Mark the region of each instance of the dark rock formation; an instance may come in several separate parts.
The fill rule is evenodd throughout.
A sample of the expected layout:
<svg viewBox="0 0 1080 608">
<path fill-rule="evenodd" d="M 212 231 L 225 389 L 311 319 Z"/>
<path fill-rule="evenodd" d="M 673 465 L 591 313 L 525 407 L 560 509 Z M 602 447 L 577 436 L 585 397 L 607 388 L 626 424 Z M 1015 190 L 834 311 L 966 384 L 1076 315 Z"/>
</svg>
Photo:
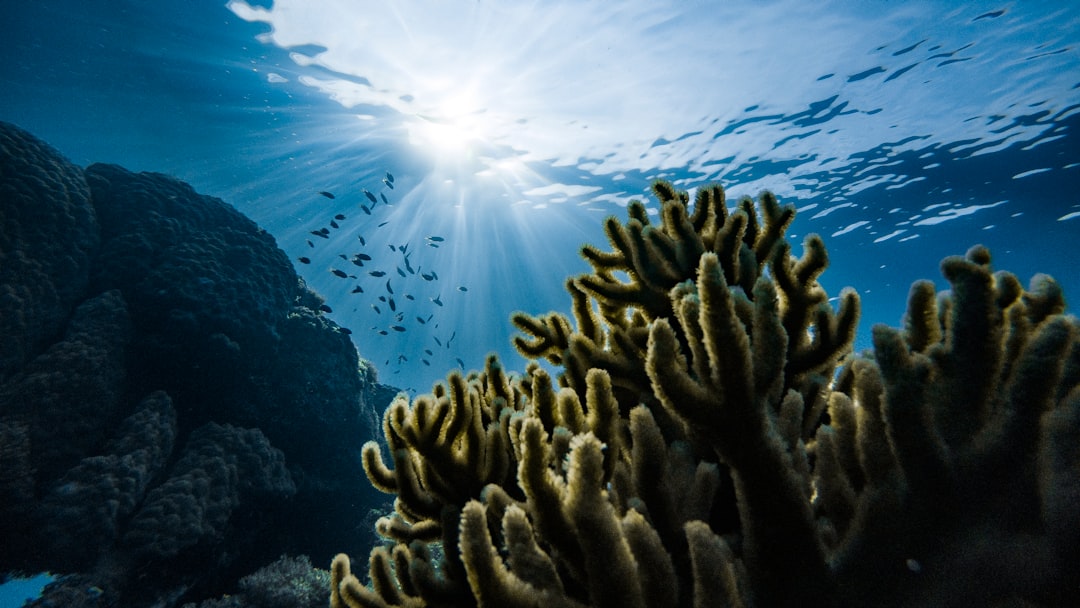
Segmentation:
<svg viewBox="0 0 1080 608">
<path fill-rule="evenodd" d="M 60 332 L 73 307 L 84 295 L 91 260 L 100 240 L 95 211 L 89 200 L 89 190 L 81 171 L 41 141 L 18 129 L 5 124 L 0 130 L 0 253 L 0 361 L 0 381 L 26 363 Z"/>
<path fill-rule="evenodd" d="M 374 435 L 392 389 L 377 384 L 372 368 L 360 358 L 348 335 L 319 311 L 320 297 L 308 290 L 272 237 L 229 205 L 168 176 L 100 164 L 81 170 L 43 143 L 13 125 L 0 123 L 0 410 L 0 572 L 49 570 L 70 575 L 39 600 L 41 605 L 173 606 L 233 592 L 240 578 L 285 555 L 306 555 L 322 566 L 342 544 L 370 544 L 370 531 L 360 528 L 343 540 L 339 523 L 344 514 L 383 503 L 383 498 L 360 484 L 359 445 Z"/>
</svg>

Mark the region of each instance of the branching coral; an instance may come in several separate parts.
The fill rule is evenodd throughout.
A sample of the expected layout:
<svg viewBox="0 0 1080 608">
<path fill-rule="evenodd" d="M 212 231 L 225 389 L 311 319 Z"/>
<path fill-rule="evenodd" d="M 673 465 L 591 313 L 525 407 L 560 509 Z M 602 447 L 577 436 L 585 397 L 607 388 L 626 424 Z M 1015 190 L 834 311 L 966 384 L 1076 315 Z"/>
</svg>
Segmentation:
<svg viewBox="0 0 1080 608">
<path fill-rule="evenodd" d="M 1012 597 L 1052 605 L 1071 603 L 1079 582 L 1080 514 L 1060 507 L 1077 497 L 1080 465 L 1080 326 L 1074 317 L 1064 315 L 1064 296 L 1054 280 L 1039 274 L 1025 291 L 1013 274 L 991 272 L 987 249 L 975 246 L 965 256 L 945 259 L 941 267 L 953 290 L 935 295 L 932 285 L 923 281 L 912 286 L 905 329 L 874 327 L 875 360 L 856 359 L 844 369 L 829 406 L 833 424 L 818 430 L 817 504 L 837 578 L 859 595 L 909 597 L 912 603 L 992 602 Z"/>
<path fill-rule="evenodd" d="M 384 429 L 395 467 L 387 467 L 373 442 L 364 447 L 365 470 L 378 489 L 396 494 L 395 511 L 377 526 L 389 543 L 370 554 L 370 587 L 352 574 L 347 556 L 339 555 L 332 566 L 332 606 L 758 606 L 911 605 L 1018 601 L 1063 604 L 1078 586 L 1080 520 L 1068 506 L 1080 493 L 1080 326 L 1065 311 L 1062 292 L 1049 277 L 1036 277 L 1027 291 L 1011 274 L 990 272 L 988 253 L 980 247 L 942 264 L 953 291 L 937 294 L 928 282 L 913 286 L 905 329 L 874 328 L 874 356 L 850 356 L 859 298 L 845 290 L 835 311 L 816 279 L 828 264 L 823 243 L 811 235 L 798 259 L 782 237 L 795 212 L 768 194 L 727 211 L 720 187 L 704 187 L 690 210 L 689 197 L 665 183 L 655 184 L 663 223 L 653 226 L 640 202 L 631 203 L 626 224 L 610 218 L 604 226 L 614 251 L 582 250 L 594 272 L 568 280 L 575 319 L 557 313 L 512 319 L 528 335 L 515 340 L 522 353 L 562 367 L 555 379 L 533 362 L 524 376 L 509 379 L 494 359 L 467 379 L 455 373 L 410 405 L 403 396 L 386 412 Z"/>
<path fill-rule="evenodd" d="M 630 389 L 627 404 L 649 399 L 653 391 L 645 370 L 645 355 L 650 328 L 655 321 L 675 317 L 681 300 L 671 290 L 697 279 L 702 255 L 714 254 L 725 283 L 742 293 L 742 302 L 753 295 L 757 281 L 768 273 L 774 278 L 783 327 L 789 339 L 755 350 L 785 360 L 784 387 L 796 386 L 812 374 L 827 372 L 850 347 L 858 315 L 858 302 L 853 292 L 845 292 L 838 316 L 827 306 L 827 296 L 815 280 L 828 264 L 824 245 L 816 235 L 806 238 L 804 257 L 794 260 L 783 235 L 794 216 L 794 207 L 781 205 L 771 193 L 761 195 L 759 215 L 751 198 L 741 198 L 734 213 L 727 209 L 723 189 L 714 185 L 698 190 L 691 213 L 688 209 L 688 196 L 664 182 L 657 182 L 653 189 L 661 205 L 662 224 L 653 225 L 642 202 L 632 201 L 628 206 L 629 219 L 624 225 L 612 216 L 604 224 L 613 252 L 605 252 L 586 245 L 581 253 L 595 271 L 568 280 L 576 326 L 565 315 L 555 313 L 534 317 L 518 312 L 511 321 L 529 336 L 515 338 L 515 344 L 523 354 L 565 367 L 562 383 L 580 391 L 588 368 L 609 370 L 615 386 Z M 686 329 L 675 325 L 676 334 L 685 346 Z M 741 306 L 741 313 L 749 313 L 749 306 Z M 618 280 L 622 272 L 630 281 Z"/>
</svg>

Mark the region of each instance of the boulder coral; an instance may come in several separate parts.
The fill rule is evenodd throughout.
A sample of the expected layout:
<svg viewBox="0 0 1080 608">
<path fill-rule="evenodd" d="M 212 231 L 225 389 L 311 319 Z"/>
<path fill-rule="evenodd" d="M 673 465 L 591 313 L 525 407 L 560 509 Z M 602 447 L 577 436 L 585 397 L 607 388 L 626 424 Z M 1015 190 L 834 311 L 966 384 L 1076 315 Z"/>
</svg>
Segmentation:
<svg viewBox="0 0 1080 608">
<path fill-rule="evenodd" d="M 306 287 L 271 236 L 230 205 L 165 174 L 131 172 L 114 165 L 75 166 L 48 145 L 14 125 L 0 122 L 0 573 L 52 571 L 61 577 L 36 602 L 42 606 L 177 606 L 234 591 L 243 576 L 285 554 L 307 554 L 322 562 L 331 558 L 343 533 L 335 524 L 356 504 L 376 504 L 381 495 L 350 481 L 357 474 L 356 439 L 376 432 L 385 391 L 346 333 L 320 310 L 321 298 Z M 348 534 L 357 543 L 370 542 L 371 532 L 359 526 Z"/>
<path fill-rule="evenodd" d="M 101 243 L 96 212 L 90 201 L 90 192 L 80 169 L 57 154 L 45 143 L 16 128 L 0 123 L 0 201 L 0 266 L 0 337 L 0 383 L 31 360 L 63 326 L 71 308 L 78 303 L 89 279 L 90 261 Z"/>
<path fill-rule="evenodd" d="M 822 240 L 811 234 L 796 258 L 784 236 L 795 211 L 768 193 L 728 209 L 721 186 L 701 187 L 692 205 L 687 194 L 659 181 L 660 222 L 653 223 L 641 202 L 630 203 L 626 222 L 611 218 L 604 225 L 613 250 L 582 249 L 593 271 L 567 280 L 574 314 L 514 315 L 519 351 L 556 367 L 555 377 L 534 360 L 521 375 L 507 373 L 493 356 L 481 372 L 452 373 L 428 395 L 395 400 L 383 417 L 388 463 L 375 441 L 364 445 L 363 463 L 372 485 L 395 496 L 394 511 L 376 524 L 386 542 L 371 550 L 363 583 L 344 553 L 334 558 L 331 571 L 331 604 L 334 608 L 443 606 L 538 607 L 1069 605 L 1080 585 L 1080 327 L 1054 280 L 1040 274 L 1025 288 L 1013 274 L 992 271 L 989 251 L 978 246 L 940 266 L 952 289 L 938 292 L 929 281 L 912 286 L 903 328 L 874 327 L 872 353 L 851 352 L 860 303 L 854 291 L 844 290 L 835 309 L 817 280 L 829 262 Z"/>
</svg>

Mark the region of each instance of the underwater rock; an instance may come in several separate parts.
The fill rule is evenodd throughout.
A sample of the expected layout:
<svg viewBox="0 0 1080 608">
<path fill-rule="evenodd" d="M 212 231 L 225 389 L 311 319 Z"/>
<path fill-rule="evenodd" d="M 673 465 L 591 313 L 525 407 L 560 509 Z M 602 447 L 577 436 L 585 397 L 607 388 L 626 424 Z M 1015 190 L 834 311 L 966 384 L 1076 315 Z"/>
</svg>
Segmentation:
<svg viewBox="0 0 1080 608">
<path fill-rule="evenodd" d="M 323 314 L 324 300 L 306 287 L 271 236 L 229 205 L 171 177 L 100 164 L 81 169 L 23 130 L 0 122 L 0 350 L 0 572 L 49 570 L 64 575 L 38 603 L 58 605 L 176 606 L 235 590 L 238 579 L 286 554 L 311 556 L 317 563 L 328 563 L 343 535 L 337 523 L 357 505 L 382 505 L 382 498 L 355 483 L 359 442 L 377 433 L 379 413 L 396 391 L 378 384 L 373 368 L 359 357 L 349 335 Z M 344 534 L 356 544 L 371 542 L 371 531 L 362 527 Z"/>
<path fill-rule="evenodd" d="M 113 290 L 101 294 L 82 303 L 75 311 L 62 338 L 33 360 L 0 387 L 0 416 L 18 420 L 27 426 L 31 448 L 31 456 L 38 480 L 52 480 L 100 447 L 102 440 L 123 417 L 121 402 L 127 377 L 127 356 L 132 330 L 126 305 L 120 292 Z"/>
<path fill-rule="evenodd" d="M 43 530 L 37 536 L 53 559 L 52 563 L 55 570 L 77 571 L 88 567 L 118 540 L 120 529 L 144 499 L 148 487 L 155 481 L 173 451 L 176 431 L 176 413 L 171 400 L 165 392 L 155 392 L 139 403 L 138 409 L 121 424 L 116 437 L 102 450 L 102 454 L 85 458 L 54 482 L 42 498 L 35 516 Z"/>
<path fill-rule="evenodd" d="M 210 423 L 194 431 L 167 481 L 153 488 L 129 525 L 122 542 L 139 558 L 157 561 L 175 557 L 188 548 L 201 543 L 215 544 L 224 532 L 235 510 L 244 505 L 247 511 L 263 511 L 261 505 L 293 495 L 297 489 L 285 466 L 283 453 L 272 446 L 259 429 L 243 429 L 232 426 Z"/>
<path fill-rule="evenodd" d="M 0 345 L 0 382 L 40 352 L 46 341 L 58 333 L 86 287 L 91 257 L 95 253 L 100 239 L 95 211 L 90 202 L 90 193 L 81 170 L 62 157 L 56 150 L 15 125 L 0 122 L 0 274 Z"/>
</svg>

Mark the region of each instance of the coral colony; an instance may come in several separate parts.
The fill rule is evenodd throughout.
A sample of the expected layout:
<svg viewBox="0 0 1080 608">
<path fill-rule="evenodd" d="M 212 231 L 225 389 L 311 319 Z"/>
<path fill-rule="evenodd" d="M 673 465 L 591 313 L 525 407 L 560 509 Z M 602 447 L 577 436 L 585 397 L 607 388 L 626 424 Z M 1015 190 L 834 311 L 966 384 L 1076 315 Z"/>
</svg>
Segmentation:
<svg viewBox="0 0 1080 608">
<path fill-rule="evenodd" d="M 522 373 L 510 373 L 492 356 L 480 372 L 455 372 L 414 400 L 378 383 L 346 330 L 325 316 L 325 302 L 304 284 L 273 238 L 233 208 L 170 177 L 104 165 L 78 168 L 24 130 L 0 122 L 0 572 L 58 572 L 32 606 L 243 608 L 368 607 L 676 607 L 1076 605 L 1080 592 L 1080 330 L 1053 278 L 1037 274 L 1025 289 L 1015 275 L 991 269 L 991 254 L 980 245 L 941 263 L 950 291 L 922 281 L 912 286 L 903 328 L 874 327 L 872 352 L 852 353 L 860 298 L 847 289 L 834 309 L 817 279 L 829 264 L 822 239 L 810 235 L 796 258 L 784 234 L 795 213 L 769 193 L 728 206 L 721 186 L 702 187 L 693 200 L 664 181 L 652 186 L 662 208 L 656 224 L 638 201 L 604 224 L 611 250 L 587 246 L 581 252 L 593 270 L 566 281 L 573 314 L 513 315 L 517 348 L 530 362 Z M 359 579 L 347 555 L 334 557 L 329 574 L 310 565 L 327 562 L 336 551 L 371 545 L 373 529 L 380 537 Z M 393 315 L 409 297 L 380 276 L 370 286 Z M 397 247 L 398 278 L 411 277 L 410 249 Z M 415 284 L 438 280 L 417 262 Z M 357 482 L 358 456 L 372 484 Z M 376 434 L 380 423 L 386 444 L 359 441 Z"/>
<path fill-rule="evenodd" d="M 588 246 L 581 252 L 594 271 L 568 280 L 574 315 L 514 316 L 519 351 L 533 360 L 545 359 L 560 370 L 555 379 L 535 361 L 520 375 L 508 374 L 492 356 L 481 372 L 451 374 L 428 395 L 394 400 L 382 421 L 392 469 L 374 441 L 364 446 L 363 465 L 374 487 L 396 496 L 394 511 L 376 524 L 386 542 L 370 551 L 368 585 L 359 581 L 343 553 L 332 561 L 332 607 L 430 606 L 591 606 L 634 607 L 1069 604 L 1080 594 L 1080 352 L 1080 328 L 1053 279 L 1037 275 L 1026 290 L 1013 274 L 992 271 L 989 251 L 978 246 L 941 264 L 952 290 L 937 292 L 929 281 L 912 285 L 904 328 L 874 327 L 872 353 L 851 354 L 860 299 L 848 289 L 834 311 L 817 279 L 828 263 L 822 239 L 810 235 L 797 259 L 783 236 L 795 212 L 767 193 L 728 210 L 720 186 L 702 188 L 691 207 L 688 195 L 660 181 L 652 187 L 662 206 L 660 224 L 652 223 L 640 202 L 630 203 L 625 224 L 611 217 L 605 225 L 612 252 Z"/>
<path fill-rule="evenodd" d="M 322 299 L 306 287 L 272 237 L 232 207 L 166 175 L 130 172 L 114 165 L 74 166 L 43 142 L 15 126 L 0 121 L 0 573 L 53 571 L 60 575 L 39 600 L 41 606 L 171 606 L 244 588 L 243 580 L 296 580 L 272 569 L 253 579 L 243 578 L 287 553 L 317 555 L 324 566 L 340 543 L 370 544 L 369 525 L 345 533 L 331 522 L 381 498 L 375 490 L 355 482 L 357 437 L 371 436 L 393 391 L 383 398 L 370 367 L 360 362 L 350 338 L 321 312 Z"/>
</svg>

